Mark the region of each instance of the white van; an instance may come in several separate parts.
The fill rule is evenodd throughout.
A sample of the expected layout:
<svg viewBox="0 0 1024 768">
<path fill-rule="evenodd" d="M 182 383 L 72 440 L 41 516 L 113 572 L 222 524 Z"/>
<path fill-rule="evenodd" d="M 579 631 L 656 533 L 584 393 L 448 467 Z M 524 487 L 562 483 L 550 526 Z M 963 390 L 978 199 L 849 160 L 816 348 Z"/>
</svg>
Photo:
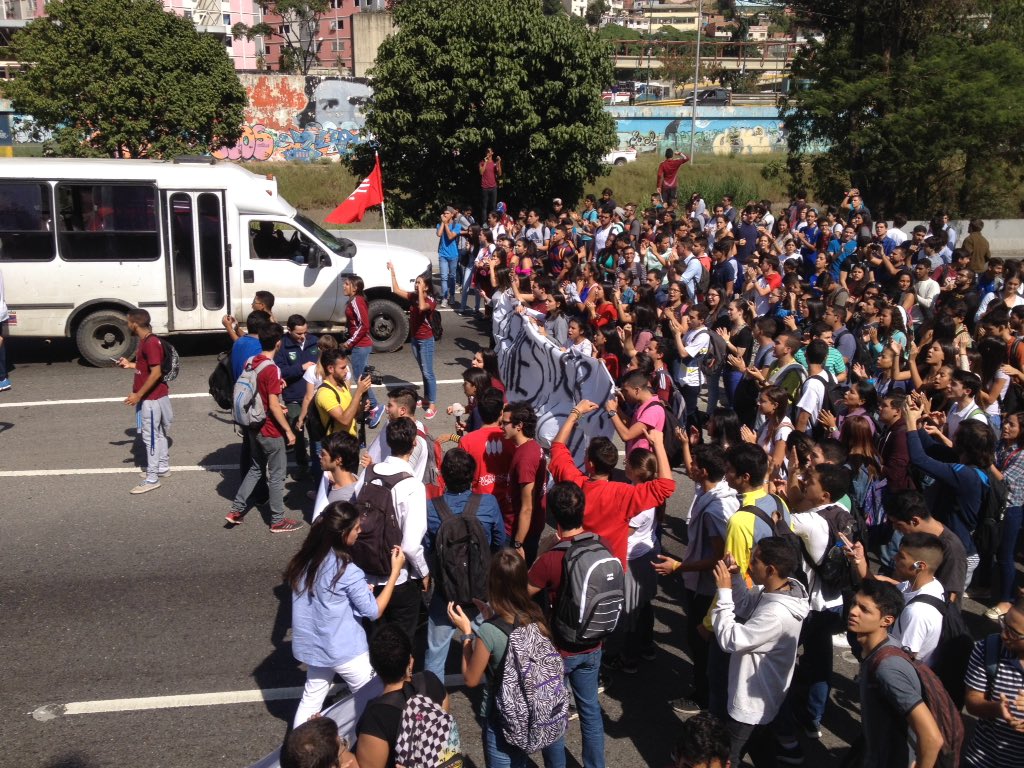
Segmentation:
<svg viewBox="0 0 1024 768">
<path fill-rule="evenodd" d="M 278 195 L 275 177 L 257 175 L 235 165 L 198 157 L 167 161 L 83 159 L 8 159 L 0 162 L 0 269 L 4 277 L 12 336 L 72 337 L 84 359 L 97 366 L 134 352 L 135 341 L 128 332 L 124 313 L 135 307 L 149 310 L 157 334 L 218 331 L 225 313 L 245 320 L 255 290 L 268 290 L 276 296 L 275 315 L 282 323 L 291 313 L 305 316 L 312 331 L 342 332 L 346 300 L 341 285 L 342 276 L 355 273 L 363 279 L 371 317 L 371 333 L 376 351 L 393 351 L 403 344 L 408 334 L 407 304 L 392 292 L 387 262 L 393 262 L 400 287 L 412 291 L 416 277 L 430 269 L 430 258 L 414 250 L 337 237 L 303 215 Z"/>
</svg>

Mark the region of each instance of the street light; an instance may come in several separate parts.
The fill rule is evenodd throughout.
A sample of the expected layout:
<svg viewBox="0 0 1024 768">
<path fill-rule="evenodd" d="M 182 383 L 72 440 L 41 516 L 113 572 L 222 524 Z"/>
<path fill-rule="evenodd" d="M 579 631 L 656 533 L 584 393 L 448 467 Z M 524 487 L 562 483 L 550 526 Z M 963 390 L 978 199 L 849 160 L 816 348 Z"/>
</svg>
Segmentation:
<svg viewBox="0 0 1024 768">
<path fill-rule="evenodd" d="M 690 151 L 689 155 L 691 164 L 694 162 L 695 142 L 695 124 L 697 108 L 697 93 L 700 68 L 700 53 L 702 29 L 702 14 L 703 0 L 698 0 L 697 31 L 696 57 L 691 112 L 690 141 Z"/>
</svg>

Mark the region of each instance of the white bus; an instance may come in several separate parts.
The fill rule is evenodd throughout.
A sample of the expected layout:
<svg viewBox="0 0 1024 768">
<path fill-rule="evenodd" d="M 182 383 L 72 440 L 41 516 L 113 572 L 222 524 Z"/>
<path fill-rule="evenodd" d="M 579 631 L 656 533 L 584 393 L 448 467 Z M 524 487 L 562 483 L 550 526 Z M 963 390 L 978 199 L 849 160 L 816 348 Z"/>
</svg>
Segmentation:
<svg viewBox="0 0 1024 768">
<path fill-rule="evenodd" d="M 414 250 L 336 237 L 303 215 L 278 195 L 276 179 L 207 158 L 182 158 L 176 161 L 47 159 L 28 158 L 0 160 L 0 269 L 4 276 L 12 336 L 73 337 L 83 358 L 96 366 L 133 353 L 136 341 L 129 335 L 124 314 L 134 307 L 150 311 L 155 332 L 171 334 L 219 330 L 225 313 L 244 319 L 255 290 L 270 290 L 276 297 L 275 316 L 282 320 L 294 313 L 305 315 L 312 331 L 342 332 L 346 302 L 340 277 L 354 273 L 363 278 L 371 316 L 371 333 L 376 351 L 393 351 L 403 344 L 409 331 L 404 302 L 392 292 L 387 262 L 393 262 L 400 286 L 411 291 L 417 276 L 430 269 L 430 258 Z"/>
</svg>

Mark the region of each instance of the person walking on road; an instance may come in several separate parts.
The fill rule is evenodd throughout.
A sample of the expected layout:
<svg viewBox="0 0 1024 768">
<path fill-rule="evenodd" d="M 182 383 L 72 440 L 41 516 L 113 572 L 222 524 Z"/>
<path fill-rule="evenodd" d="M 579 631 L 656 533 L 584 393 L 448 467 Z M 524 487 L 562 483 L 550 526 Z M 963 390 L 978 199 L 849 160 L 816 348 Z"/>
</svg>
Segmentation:
<svg viewBox="0 0 1024 768">
<path fill-rule="evenodd" d="M 147 466 L 143 481 L 130 490 L 131 494 L 143 494 L 160 487 L 160 479 L 170 474 L 168 436 L 173 417 L 168 387 L 163 377 L 164 346 L 158 337 L 152 333 L 150 313 L 142 308 L 128 312 L 127 321 L 129 331 L 140 340 L 134 364 L 122 356 L 117 362 L 118 367 L 135 370 L 131 394 L 123 402 L 135 408 L 137 436 L 141 437 L 146 449 Z"/>
<path fill-rule="evenodd" d="M 345 309 L 348 338 L 341 346 L 349 352 L 353 377 L 356 381 L 362 378 L 373 349 L 373 340 L 370 334 L 370 320 L 368 303 L 364 293 L 364 282 L 361 277 L 354 275 L 347 275 L 343 283 L 343 291 L 348 300 Z M 385 412 L 385 408 L 379 404 L 371 388 L 367 393 L 370 408 L 367 426 L 372 429 L 377 428 Z"/>
<path fill-rule="evenodd" d="M 287 331 L 282 340 L 281 346 L 274 360 L 285 383 L 283 397 L 289 423 L 296 436 L 294 455 L 297 466 L 296 475 L 297 479 L 306 479 L 309 475 L 309 450 L 305 436 L 305 432 L 300 423 L 303 401 L 306 394 L 306 383 L 304 376 L 307 369 L 316 366 L 319 355 L 318 345 L 318 337 L 308 332 L 308 326 L 305 316 L 294 314 L 287 319 Z"/>
<path fill-rule="evenodd" d="M 387 608 L 406 558 L 399 546 L 392 549 L 390 573 L 376 597 L 367 587 L 366 575 L 351 559 L 349 551 L 360 534 L 360 513 L 351 502 L 332 502 L 312 525 L 300 550 L 290 561 L 285 572 L 285 580 L 292 591 L 292 651 L 296 660 L 307 665 L 307 679 L 293 722 L 293 727 L 299 726 L 320 710 L 335 674 L 340 675 L 353 694 L 371 681 L 374 675 L 370 661 L 366 635 L 360 619 L 376 620 Z"/>
<path fill-rule="evenodd" d="M 439 224 L 436 229 L 436 234 L 439 239 L 438 248 L 438 259 L 442 292 L 441 307 L 448 307 L 450 302 L 455 305 L 455 280 L 459 256 L 458 249 L 459 237 L 463 227 L 456 220 L 458 212 L 454 207 L 448 207 L 441 215 Z"/>
<path fill-rule="evenodd" d="M 410 336 L 414 355 L 423 376 L 424 392 L 424 418 L 428 420 L 433 419 L 436 414 L 436 377 L 434 371 L 435 339 L 430 321 L 431 314 L 436 310 L 437 301 L 434 295 L 429 276 L 425 274 L 416 278 L 414 292 L 406 291 L 399 287 L 393 264 L 389 261 L 387 267 L 391 273 L 393 293 L 410 303 Z"/>
<path fill-rule="evenodd" d="M 301 522 L 285 517 L 284 488 L 287 465 L 286 447 L 295 444 L 295 436 L 290 427 L 286 412 L 281 401 L 284 385 L 280 371 L 272 361 L 279 350 L 284 332 L 280 324 L 270 323 L 260 330 L 259 337 L 261 352 L 246 363 L 246 369 L 257 370 L 256 381 L 257 394 L 262 400 L 267 417 L 265 421 L 248 429 L 246 435 L 253 459 L 233 502 L 231 509 L 225 518 L 232 526 L 241 524 L 249 507 L 249 499 L 262 477 L 268 485 L 271 513 L 270 532 L 285 533 L 297 530 L 302 526 Z"/>
</svg>

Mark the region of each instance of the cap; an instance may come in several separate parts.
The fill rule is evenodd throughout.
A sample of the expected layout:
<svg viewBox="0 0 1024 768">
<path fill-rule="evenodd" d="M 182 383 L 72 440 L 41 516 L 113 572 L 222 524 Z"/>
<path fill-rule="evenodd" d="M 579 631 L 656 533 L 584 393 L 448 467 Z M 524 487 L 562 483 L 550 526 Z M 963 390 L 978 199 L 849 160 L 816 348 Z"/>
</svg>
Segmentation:
<svg viewBox="0 0 1024 768">
<path fill-rule="evenodd" d="M 552 203 L 554 205 L 561 205 L 563 202 L 561 198 L 555 197 L 557 198 L 553 198 Z"/>
<path fill-rule="evenodd" d="M 616 215 L 620 218 L 625 218 L 626 214 L 624 209 L 621 207 L 616 207 L 613 211 L 615 215 Z"/>
</svg>

